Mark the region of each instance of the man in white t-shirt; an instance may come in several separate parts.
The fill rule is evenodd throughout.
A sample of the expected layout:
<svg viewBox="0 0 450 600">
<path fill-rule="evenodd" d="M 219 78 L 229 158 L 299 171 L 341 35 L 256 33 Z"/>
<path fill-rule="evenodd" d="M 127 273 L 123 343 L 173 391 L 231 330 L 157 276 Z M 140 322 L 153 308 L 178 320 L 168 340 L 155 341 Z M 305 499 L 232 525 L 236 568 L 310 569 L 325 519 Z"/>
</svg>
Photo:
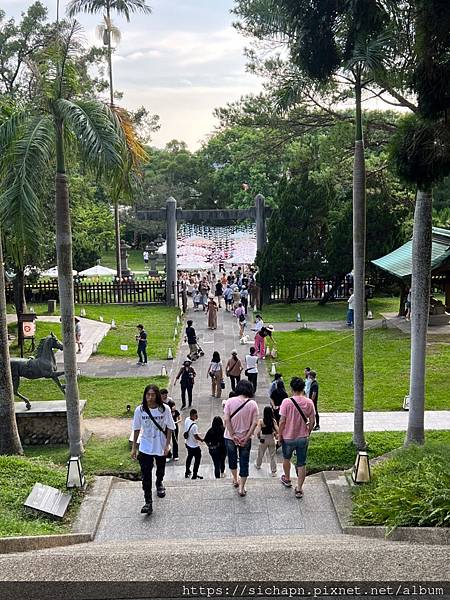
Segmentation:
<svg viewBox="0 0 450 600">
<path fill-rule="evenodd" d="M 184 437 L 186 441 L 187 457 L 185 471 L 185 478 L 190 478 L 191 474 L 193 479 L 203 479 L 203 476 L 197 475 L 201 460 L 201 450 L 199 442 L 205 441 L 199 435 L 197 422 L 198 418 L 198 414 L 196 409 L 190 409 L 190 416 L 185 419 L 184 430 Z M 192 460 L 194 458 L 194 464 L 192 473 L 190 469 Z"/>
<path fill-rule="evenodd" d="M 353 289 L 351 288 L 349 289 L 350 295 L 348 299 L 348 307 L 347 320 L 347 324 L 349 327 L 353 327 L 354 323 L 354 296 Z"/>
<path fill-rule="evenodd" d="M 158 497 L 163 498 L 166 492 L 163 482 L 165 473 L 166 459 L 169 450 L 170 442 L 175 426 L 170 407 L 162 402 L 161 395 L 158 387 L 154 385 L 148 385 L 144 391 L 143 403 L 135 409 L 133 423 L 133 443 L 131 455 L 132 459 L 138 459 L 141 468 L 145 505 L 141 508 L 142 513 L 151 514 L 153 510 L 152 505 L 152 474 L 154 463 L 156 463 L 156 488 Z M 138 454 L 137 442 L 140 433 L 141 435 Z"/>
</svg>

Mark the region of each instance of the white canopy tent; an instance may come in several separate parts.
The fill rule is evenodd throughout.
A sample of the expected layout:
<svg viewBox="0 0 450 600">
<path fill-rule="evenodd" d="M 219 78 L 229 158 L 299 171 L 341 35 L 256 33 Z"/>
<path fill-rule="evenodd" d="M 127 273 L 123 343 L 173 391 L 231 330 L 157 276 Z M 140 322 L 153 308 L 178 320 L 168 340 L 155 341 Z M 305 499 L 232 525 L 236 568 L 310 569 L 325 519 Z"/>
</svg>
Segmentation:
<svg viewBox="0 0 450 600">
<path fill-rule="evenodd" d="M 95 266 L 80 272 L 79 275 L 90 277 L 94 277 L 109 276 L 116 275 L 116 271 L 107 267 L 100 265 L 95 265 Z"/>
<path fill-rule="evenodd" d="M 58 276 L 58 268 L 59 267 L 55 266 L 41 273 L 40 276 L 42 277 L 57 278 Z M 73 269 L 72 273 L 74 276 L 77 275 L 77 271 Z"/>
</svg>

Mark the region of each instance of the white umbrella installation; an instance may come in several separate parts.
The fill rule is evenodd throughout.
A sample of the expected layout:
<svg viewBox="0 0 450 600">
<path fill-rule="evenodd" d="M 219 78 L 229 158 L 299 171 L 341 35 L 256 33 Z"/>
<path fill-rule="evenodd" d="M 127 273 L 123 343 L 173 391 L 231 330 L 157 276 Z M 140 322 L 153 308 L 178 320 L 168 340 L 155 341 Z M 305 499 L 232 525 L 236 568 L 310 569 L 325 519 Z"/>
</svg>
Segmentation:
<svg viewBox="0 0 450 600">
<path fill-rule="evenodd" d="M 57 278 L 58 276 L 58 268 L 59 267 L 55 266 L 41 273 L 40 276 L 42 277 Z M 72 273 L 73 275 L 77 275 L 77 271 L 73 269 Z"/>
<path fill-rule="evenodd" d="M 81 276 L 92 277 L 111 276 L 116 275 L 116 271 L 107 267 L 100 265 L 96 265 L 79 273 Z"/>
</svg>

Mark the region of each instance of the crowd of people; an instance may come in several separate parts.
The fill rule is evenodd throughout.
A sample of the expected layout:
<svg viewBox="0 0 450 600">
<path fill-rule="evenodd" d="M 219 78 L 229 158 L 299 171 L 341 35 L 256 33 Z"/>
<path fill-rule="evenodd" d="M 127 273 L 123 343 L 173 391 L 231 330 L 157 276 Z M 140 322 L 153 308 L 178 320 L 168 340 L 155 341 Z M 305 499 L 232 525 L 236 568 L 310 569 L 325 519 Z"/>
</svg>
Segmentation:
<svg viewBox="0 0 450 600">
<path fill-rule="evenodd" d="M 319 389 L 316 373 L 309 368 L 305 369 L 304 378 L 295 377 L 290 380 L 288 393 L 281 373 L 276 373 L 267 393 L 267 404 L 260 413 L 255 397 L 258 386 L 258 365 L 266 356 L 266 340 L 271 339 L 272 353 L 275 349 L 273 327 L 264 323 L 261 315 L 256 314 L 252 330 L 255 338 L 243 360 L 234 349 L 229 358 L 223 361 L 218 351 L 213 352 L 206 372 L 211 384 L 211 397 L 221 399 L 226 386 L 224 380 L 229 379 L 231 390 L 221 403 L 222 413 L 214 416 L 208 427 L 202 427 L 197 409 L 192 405 L 197 373 L 192 363 L 205 353 L 199 346 L 193 320 L 189 318 L 185 331 L 185 340 L 189 346 L 189 355 L 174 378 L 181 388 L 181 405 L 179 411 L 166 390 L 160 390 L 154 385 L 148 385 L 144 391 L 142 403 L 135 409 L 132 428 L 132 457 L 140 461 L 145 503 L 141 510 L 145 515 L 153 512 L 152 485 L 154 476 L 157 497 L 165 497 L 164 477 L 166 462 L 179 460 L 179 430 L 181 431 L 186 449 L 185 477 L 192 480 L 203 479 L 200 469 L 202 460 L 202 447 L 206 446 L 213 463 L 215 479 L 226 477 L 226 462 L 231 473 L 231 483 L 241 498 L 246 496 L 252 442 L 257 444 L 255 468 L 260 470 L 266 455 L 273 478 L 277 476 L 277 451 L 281 448 L 283 472 L 280 479 L 281 484 L 288 488 L 294 487 L 291 475 L 294 453 L 296 482 L 294 493 L 296 498 L 302 498 L 306 471 L 305 467 L 310 433 L 319 429 L 318 399 Z M 242 302 L 242 289 L 247 289 L 239 276 L 240 285 L 227 282 L 225 289 L 233 289 L 234 300 L 230 309 L 240 326 L 240 337 L 244 337 L 248 305 Z M 209 313 L 210 297 L 204 310 L 208 315 L 208 326 L 212 328 Z M 217 303 L 214 315 L 221 306 L 221 295 L 216 293 Z"/>
</svg>

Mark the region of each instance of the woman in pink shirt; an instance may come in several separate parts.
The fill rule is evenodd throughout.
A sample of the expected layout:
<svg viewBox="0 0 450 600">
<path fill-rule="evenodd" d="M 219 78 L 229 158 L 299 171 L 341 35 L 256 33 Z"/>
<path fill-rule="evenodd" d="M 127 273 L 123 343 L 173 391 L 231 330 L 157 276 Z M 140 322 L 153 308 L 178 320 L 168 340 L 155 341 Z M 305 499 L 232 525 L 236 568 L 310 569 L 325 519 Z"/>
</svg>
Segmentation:
<svg viewBox="0 0 450 600">
<path fill-rule="evenodd" d="M 233 478 L 233 486 L 239 489 L 239 495 L 242 497 L 246 495 L 245 485 L 249 472 L 249 462 L 251 447 L 251 439 L 254 431 L 258 423 L 259 413 L 257 403 L 253 400 L 254 394 L 254 389 L 252 383 L 247 380 L 241 380 L 237 385 L 234 394 L 236 395 L 228 399 L 224 408 L 225 433 L 224 435 L 228 458 L 229 465 Z M 238 453 L 239 455 L 239 480 L 238 478 L 237 467 Z"/>
<path fill-rule="evenodd" d="M 296 453 L 296 467 L 298 482 L 294 493 L 298 499 L 304 497 L 302 489 L 306 474 L 306 461 L 309 437 L 315 422 L 315 411 L 313 402 L 304 395 L 305 381 L 298 377 L 294 377 L 290 383 L 292 396 L 284 399 L 280 407 L 279 437 L 282 447 L 284 473 L 281 477 L 281 483 L 286 487 L 292 487 L 290 476 L 291 466 L 291 460 L 294 450 Z"/>
</svg>

